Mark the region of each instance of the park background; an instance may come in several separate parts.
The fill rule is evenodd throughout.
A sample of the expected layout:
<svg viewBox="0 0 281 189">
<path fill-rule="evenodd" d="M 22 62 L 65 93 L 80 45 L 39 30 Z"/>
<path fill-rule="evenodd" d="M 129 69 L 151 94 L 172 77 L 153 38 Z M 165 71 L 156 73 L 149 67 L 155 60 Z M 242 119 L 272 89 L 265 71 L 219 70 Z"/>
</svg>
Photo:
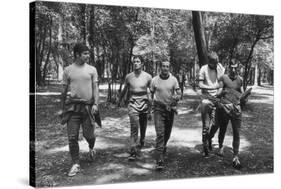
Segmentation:
<svg viewBox="0 0 281 189">
<path fill-rule="evenodd" d="M 21 137 L 15 137 L 18 139 L 18 138 L 24 141 L 28 138 L 28 131 L 25 129 L 29 128 L 26 126 L 24 130 L 23 128 L 24 126 L 20 127 L 18 126 L 24 125 L 28 125 L 28 111 L 23 107 L 27 108 L 28 106 L 27 98 L 22 98 L 21 96 L 20 101 L 21 101 L 18 107 L 20 111 L 19 116 L 22 119 L 17 120 L 13 120 L 14 116 L 12 117 L 8 117 L 10 121 L 4 121 L 5 125 L 10 124 L 14 129 L 14 125 L 15 126 L 19 127 L 18 133 L 16 133 L 16 136 L 21 136 Z M 12 79 L 12 84 L 10 82 L 6 89 L 12 89 L 8 91 L 13 92 L 14 88 L 15 87 L 16 89 L 15 94 L 28 94 L 28 90 L 27 86 L 28 82 L 28 75 L 21 73 L 25 71 L 26 74 L 28 71 L 28 67 L 29 66 L 20 64 L 18 68 L 22 68 L 17 70 L 12 70 L 16 73 L 15 75 L 19 76 L 21 80 L 25 80 L 25 81 L 26 86 L 21 85 L 21 83 L 22 82 L 18 83 L 19 79 Z M 19 171 L 25 175 L 23 178 L 21 175 L 19 180 L 26 180 L 28 172 L 27 165 L 28 160 L 27 153 L 25 153 L 26 155 L 21 158 L 17 158 L 20 156 L 19 153 L 21 154 L 22 150 L 24 151 L 24 148 L 21 147 L 13 148 L 9 146 L 10 150 L 18 152 L 14 155 L 12 152 L 12 157 L 16 157 L 15 160 L 21 160 L 19 161 L 15 161 L 14 164 L 9 165 L 13 167 L 15 167 L 13 166 L 20 167 L 25 166 L 25 170 L 24 168 L 23 171 Z M 21 49 L 18 51 L 24 52 L 21 57 L 26 57 L 26 62 L 28 62 L 28 44 L 28 39 L 26 39 L 28 35 L 28 27 L 24 26 L 22 27 L 27 29 L 25 30 L 27 31 L 20 33 L 22 34 L 26 33 L 25 37 L 24 37 L 20 35 L 15 37 L 18 39 L 17 37 L 21 37 L 19 39 L 18 41 L 25 41 L 26 43 L 22 46 L 26 47 Z M 7 48 L 9 49 L 13 49 L 13 51 L 9 51 L 9 52 L 13 52 L 12 54 L 7 54 L 11 56 L 7 59 L 4 59 L 4 61 L 11 62 L 13 62 L 13 64 L 18 64 L 23 61 L 22 60 L 19 56 L 22 54 L 20 52 L 19 55 L 15 56 L 14 54 L 14 49 L 18 46 L 13 43 L 12 46 L 7 46 L 11 48 Z M 216 183 L 220 181 L 225 182 L 230 181 L 231 184 L 233 184 L 233 180 L 242 180 L 242 184 L 243 183 L 243 179 L 247 179 L 247 180 L 252 177 L 247 176 L 244 178 L 240 177 L 234 178 L 224 178 L 212 179 L 211 182 Z M 193 9 L 202 10 L 212 10 L 217 11 L 216 7 L 210 8 L 211 6 L 204 8 L 202 4 L 197 6 L 199 7 Z M 189 179 L 185 181 L 171 181 L 172 183 L 177 182 L 182 182 L 191 184 L 187 182 L 196 183 L 201 182 L 201 181 L 197 179 L 193 179 L 191 180 Z M 243 10 L 244 6 L 239 8 L 241 8 L 241 12 L 245 13 L 246 12 L 256 13 L 260 13 L 264 7 L 256 12 L 252 11 Z M 182 6 L 177 7 L 172 5 L 167 5 L 169 6 L 162 7 L 160 8 L 182 8 Z M 7 78 L 10 78 L 12 72 L 7 73 L 2 74 Z M 252 179 L 254 180 L 250 183 L 255 185 L 255 184 L 259 182 L 257 179 Z M 276 34 L 275 37 L 275 42 L 278 46 L 278 38 Z M 225 12 L 232 12 L 231 10 L 227 10 L 227 7 L 222 10 Z M 265 175 L 261 175 L 257 176 L 254 176 L 254 178 L 259 177 L 268 177 Z M 192 9 L 192 6 L 190 9 L 189 6 L 185 5 L 185 9 L 188 10 Z M 275 83 L 274 87 L 278 90 L 278 83 Z M 275 183 L 273 182 L 266 182 L 265 185 L 266 186 L 269 184 Z M 272 176 L 274 181 L 274 177 L 273 175 L 269 175 L 269 181 Z M 24 146 L 28 149 L 28 141 Z M 268 13 L 264 12 L 262 13 L 267 14 L 273 14 L 269 11 Z M 26 11 L 28 12 L 28 6 L 24 6 L 26 7 Z M 153 6 L 156 7 L 160 7 L 159 3 L 158 5 Z M 22 135 L 23 132 L 26 137 L 22 137 Z M 142 6 L 144 5 L 137 4 L 137 6 Z M 16 122 L 12 124 L 9 122 L 11 122 L 15 121 Z M 276 172 L 278 172 L 278 167 L 277 165 Z M 5 181 L 4 184 L 9 183 L 9 182 Z M 169 182 L 165 183 L 165 185 L 169 184 L 170 180 Z M 25 124 L 22 123 L 22 120 L 24 120 Z M 26 18 L 28 17 L 28 16 L 25 12 Z M 278 56 L 277 53 L 275 53 L 275 56 Z M 8 159 L 11 157 L 9 156 L 6 158 Z M 143 183 L 145 185 L 150 183 Z M 90 2 L 85 1 L 85 2 L 90 3 L 92 3 Z M 238 12 L 236 9 L 234 12 Z M 8 21 L 9 24 L 12 21 Z M 274 130 L 278 132 L 278 129 Z M 206 180 L 210 181 L 210 178 Z M 10 183 L 13 183 L 9 179 Z M 277 26 L 278 29 L 278 26 L 276 22 L 275 22 Z M 277 153 L 278 155 L 278 149 L 277 151 L 276 149 Z M 160 3 L 161 6 L 163 4 L 161 3 Z M 276 19 L 277 21 L 278 23 L 278 19 Z M 3 35 L 1 36 L 5 36 L 7 35 Z M 17 71 L 19 71 L 19 75 Z M 275 143 L 279 143 L 277 142 L 275 141 Z M 5 150 L 8 148 L 4 148 Z M 20 22 L 19 20 L 16 21 Z M 277 62 L 276 59 L 275 62 Z M 275 103 L 277 103 L 276 100 Z M 4 139 L 6 139 L 5 136 Z M 259 4 L 258 2 L 257 5 Z M 24 23 L 27 24 L 29 23 Z M 13 61 L 10 60 L 12 59 Z M 279 94 L 278 92 L 276 93 Z M 26 161 L 21 161 L 24 160 Z M 278 161 L 277 164 L 278 166 Z M 25 184 L 27 183 L 26 181 Z"/>
</svg>

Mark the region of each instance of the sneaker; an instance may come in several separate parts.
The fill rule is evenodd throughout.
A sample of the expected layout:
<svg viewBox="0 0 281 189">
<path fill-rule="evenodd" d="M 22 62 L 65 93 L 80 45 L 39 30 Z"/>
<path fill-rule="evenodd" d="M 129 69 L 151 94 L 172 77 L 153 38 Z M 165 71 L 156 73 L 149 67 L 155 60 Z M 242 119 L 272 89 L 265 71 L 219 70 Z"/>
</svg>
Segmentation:
<svg viewBox="0 0 281 189">
<path fill-rule="evenodd" d="M 206 146 L 205 148 L 204 146 L 203 151 L 203 156 L 204 158 L 208 158 L 209 156 L 209 152 Z"/>
<path fill-rule="evenodd" d="M 74 164 L 71 168 L 68 174 L 69 177 L 75 176 L 76 174 L 80 172 L 80 165 L 78 164 Z"/>
<path fill-rule="evenodd" d="M 129 157 L 128 158 L 129 161 L 133 161 L 136 160 L 137 156 L 136 157 L 136 153 L 131 153 Z"/>
<path fill-rule="evenodd" d="M 89 149 L 89 157 L 91 161 L 93 161 L 96 155 L 96 151 L 93 149 Z"/>
<path fill-rule="evenodd" d="M 155 166 L 156 170 L 162 170 L 164 168 L 164 164 L 163 160 L 159 160 L 156 164 L 156 168 Z"/>
<path fill-rule="evenodd" d="M 232 161 L 233 167 L 236 169 L 240 169 L 242 167 L 240 162 L 238 156 L 235 156 Z"/>
<path fill-rule="evenodd" d="M 219 148 L 219 150 L 217 154 L 219 154 L 217 155 L 223 157 L 224 155 L 224 147 L 220 147 L 222 148 Z"/>
<path fill-rule="evenodd" d="M 142 149 L 144 146 L 144 142 L 140 142 L 137 147 L 140 149 Z"/>
</svg>

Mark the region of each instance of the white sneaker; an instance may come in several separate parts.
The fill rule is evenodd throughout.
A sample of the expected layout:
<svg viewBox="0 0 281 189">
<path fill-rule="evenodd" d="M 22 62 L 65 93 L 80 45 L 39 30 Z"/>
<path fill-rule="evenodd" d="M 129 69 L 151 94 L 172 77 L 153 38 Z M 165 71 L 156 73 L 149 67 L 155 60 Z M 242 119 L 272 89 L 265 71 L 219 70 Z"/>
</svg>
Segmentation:
<svg viewBox="0 0 281 189">
<path fill-rule="evenodd" d="M 80 165 L 78 164 L 74 164 L 71 168 L 68 174 L 68 176 L 72 177 L 73 176 L 74 176 L 78 173 L 80 172 Z"/>
<path fill-rule="evenodd" d="M 233 160 L 232 161 L 233 167 L 236 169 L 240 169 L 241 168 L 241 164 L 239 160 L 238 156 L 234 156 Z"/>
</svg>

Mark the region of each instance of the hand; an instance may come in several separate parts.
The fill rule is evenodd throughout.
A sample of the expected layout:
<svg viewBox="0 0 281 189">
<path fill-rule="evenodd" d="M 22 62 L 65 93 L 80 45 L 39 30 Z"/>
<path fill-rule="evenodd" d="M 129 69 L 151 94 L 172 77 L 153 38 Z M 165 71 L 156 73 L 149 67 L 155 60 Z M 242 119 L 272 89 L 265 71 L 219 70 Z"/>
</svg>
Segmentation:
<svg viewBox="0 0 281 189">
<path fill-rule="evenodd" d="M 93 105 L 91 110 L 92 114 L 94 114 L 98 112 L 98 106 L 95 104 Z"/>
<path fill-rule="evenodd" d="M 216 83 L 214 87 L 215 89 L 219 89 L 220 87 L 219 83 Z"/>
<path fill-rule="evenodd" d="M 151 121 L 152 119 L 152 114 L 150 113 L 148 113 L 147 117 L 148 121 Z"/>
<path fill-rule="evenodd" d="M 57 112 L 55 113 L 60 116 L 63 114 L 63 110 L 62 109 Z"/>
</svg>

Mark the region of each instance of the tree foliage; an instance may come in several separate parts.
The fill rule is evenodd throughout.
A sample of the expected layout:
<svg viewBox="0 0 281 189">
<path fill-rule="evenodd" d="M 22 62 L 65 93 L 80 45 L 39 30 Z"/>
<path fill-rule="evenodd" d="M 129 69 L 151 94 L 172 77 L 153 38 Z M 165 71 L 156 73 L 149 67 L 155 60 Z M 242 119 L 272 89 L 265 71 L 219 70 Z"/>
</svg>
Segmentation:
<svg viewBox="0 0 281 189">
<path fill-rule="evenodd" d="M 36 2 L 35 22 L 36 56 L 36 80 L 38 85 L 44 85 L 47 76 L 51 75 L 57 79 L 61 78 L 62 69 L 73 62 L 72 47 L 77 42 L 85 42 L 90 48 L 91 64 L 97 68 L 101 82 L 107 82 L 111 92 L 108 96 L 108 101 L 114 101 L 116 83 L 122 83 L 127 73 L 132 71 L 131 59 L 133 55 L 141 54 L 144 58 L 144 69 L 153 75 L 157 74 L 159 70 L 159 62 L 167 60 L 171 62 L 172 67 L 171 71 L 175 74 L 182 72 L 190 77 L 195 77 L 196 63 L 201 65 L 207 62 L 201 60 L 200 49 L 196 46 L 198 33 L 204 37 L 200 40 L 205 46 L 205 56 L 208 51 L 216 51 L 222 64 L 226 66 L 231 58 L 237 59 L 243 66 L 244 88 L 250 83 L 252 70 L 257 61 L 265 74 L 273 76 L 273 66 L 273 16 L 208 12 L 192 12 L 187 10 L 159 9 L 146 8 L 66 3 L 48 2 Z M 195 28 L 196 14 L 200 16 L 200 21 Z"/>
</svg>

